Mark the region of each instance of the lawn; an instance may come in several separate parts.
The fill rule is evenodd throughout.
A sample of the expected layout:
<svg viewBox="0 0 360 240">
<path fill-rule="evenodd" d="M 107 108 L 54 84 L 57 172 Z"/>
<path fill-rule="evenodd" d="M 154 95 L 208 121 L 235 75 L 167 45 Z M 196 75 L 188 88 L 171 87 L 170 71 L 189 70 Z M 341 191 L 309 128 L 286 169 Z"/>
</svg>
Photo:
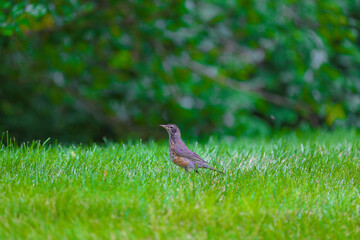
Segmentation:
<svg viewBox="0 0 360 240">
<path fill-rule="evenodd" d="M 355 131 L 296 133 L 269 138 L 241 138 L 231 141 L 210 138 L 207 142 L 188 142 L 188 147 L 203 157 L 215 167 L 226 172 L 226 176 L 207 170 L 200 170 L 200 174 L 186 172 L 169 161 L 166 142 L 152 142 L 105 143 L 101 145 L 66 145 L 33 142 L 25 145 L 10 144 L 8 139 L 3 138 L 0 151 L 0 239 L 228 239 L 360 239 L 360 162 L 359 133 Z"/>
</svg>

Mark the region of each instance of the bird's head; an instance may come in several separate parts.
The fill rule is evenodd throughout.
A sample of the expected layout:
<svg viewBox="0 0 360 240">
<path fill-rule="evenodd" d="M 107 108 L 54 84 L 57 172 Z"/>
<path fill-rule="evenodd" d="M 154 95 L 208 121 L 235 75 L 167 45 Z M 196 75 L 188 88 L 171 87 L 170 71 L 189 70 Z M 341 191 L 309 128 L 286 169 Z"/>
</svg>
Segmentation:
<svg viewBox="0 0 360 240">
<path fill-rule="evenodd" d="M 159 125 L 162 127 L 166 129 L 170 137 L 180 137 L 180 131 L 178 127 L 174 124 L 168 124 L 166 125 Z"/>
</svg>

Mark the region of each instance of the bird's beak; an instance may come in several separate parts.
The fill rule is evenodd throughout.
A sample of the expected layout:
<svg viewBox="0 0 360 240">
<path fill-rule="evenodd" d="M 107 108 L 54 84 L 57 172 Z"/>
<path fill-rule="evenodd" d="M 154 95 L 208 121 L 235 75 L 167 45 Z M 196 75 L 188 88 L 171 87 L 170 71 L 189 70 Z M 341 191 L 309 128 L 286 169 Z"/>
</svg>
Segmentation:
<svg viewBox="0 0 360 240">
<path fill-rule="evenodd" d="M 160 126 L 166 129 L 166 125 L 158 125 Z"/>
</svg>

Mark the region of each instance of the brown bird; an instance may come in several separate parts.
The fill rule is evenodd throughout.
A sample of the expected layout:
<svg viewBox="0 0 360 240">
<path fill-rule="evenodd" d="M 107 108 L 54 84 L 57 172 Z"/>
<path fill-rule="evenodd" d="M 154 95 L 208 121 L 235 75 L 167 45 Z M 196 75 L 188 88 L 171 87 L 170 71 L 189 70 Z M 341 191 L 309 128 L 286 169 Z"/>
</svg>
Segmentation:
<svg viewBox="0 0 360 240">
<path fill-rule="evenodd" d="M 181 138 L 181 134 L 179 128 L 174 124 L 169 124 L 165 125 L 159 125 L 166 129 L 169 135 L 169 155 L 172 162 L 177 165 L 185 169 L 186 171 L 193 170 L 198 173 L 197 168 L 203 168 L 210 169 L 224 174 L 224 172 L 218 170 L 208 165 L 208 163 L 195 153 L 187 148 L 187 147 L 184 143 Z"/>
</svg>

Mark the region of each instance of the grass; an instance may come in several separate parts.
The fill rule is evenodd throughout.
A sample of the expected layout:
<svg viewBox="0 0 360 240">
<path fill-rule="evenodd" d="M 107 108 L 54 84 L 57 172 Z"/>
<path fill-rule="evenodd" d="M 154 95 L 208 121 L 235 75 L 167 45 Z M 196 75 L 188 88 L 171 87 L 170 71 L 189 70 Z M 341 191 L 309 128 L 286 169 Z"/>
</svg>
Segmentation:
<svg viewBox="0 0 360 240">
<path fill-rule="evenodd" d="M 226 176 L 202 169 L 200 174 L 188 174 L 168 161 L 167 143 L 109 143 L 102 145 L 80 146 L 67 146 L 43 144 L 36 142 L 26 145 L 2 144 L 0 150 L 0 239 L 90 239 L 94 238 L 115 239 L 342 239 L 360 239 L 360 197 L 359 193 L 360 161 L 359 135 L 354 131 L 326 133 L 319 132 L 300 136 L 295 134 L 269 140 L 259 139 L 239 139 L 232 143 L 211 139 L 205 143 L 189 142 L 189 147 L 197 152 L 218 169 L 226 171 Z"/>
</svg>

